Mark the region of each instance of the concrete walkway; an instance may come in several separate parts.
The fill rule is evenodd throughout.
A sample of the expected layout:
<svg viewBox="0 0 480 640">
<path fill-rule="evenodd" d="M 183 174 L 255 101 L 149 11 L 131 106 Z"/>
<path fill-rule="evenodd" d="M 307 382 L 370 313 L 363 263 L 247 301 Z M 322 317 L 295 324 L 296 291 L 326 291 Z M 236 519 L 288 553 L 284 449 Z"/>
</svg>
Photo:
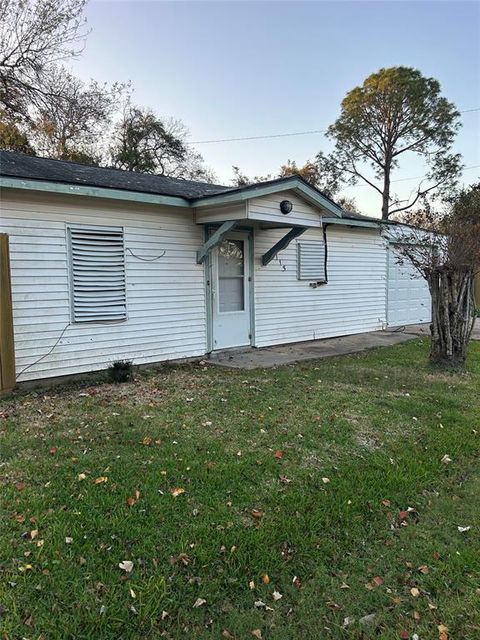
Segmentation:
<svg viewBox="0 0 480 640">
<path fill-rule="evenodd" d="M 417 336 L 430 337 L 429 324 L 419 324 L 385 330 L 333 338 L 254 349 L 231 350 L 213 353 L 210 358 L 209 363 L 226 367 L 244 369 L 267 368 L 313 359 L 317 359 L 359 352 L 376 347 L 393 345 L 413 339 Z M 474 332 L 473 339 L 480 339 L 480 324 L 477 320 Z"/>
</svg>

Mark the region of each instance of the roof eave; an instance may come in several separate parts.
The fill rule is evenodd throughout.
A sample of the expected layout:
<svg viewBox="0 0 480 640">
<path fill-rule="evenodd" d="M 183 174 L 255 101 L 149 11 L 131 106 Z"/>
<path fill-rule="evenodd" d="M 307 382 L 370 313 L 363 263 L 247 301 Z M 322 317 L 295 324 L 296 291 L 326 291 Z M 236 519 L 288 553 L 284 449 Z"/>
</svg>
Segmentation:
<svg viewBox="0 0 480 640">
<path fill-rule="evenodd" d="M 70 184 L 65 183 L 0 176 L 0 188 L 20 189 L 41 192 L 74 195 L 127 201 L 170 206 L 186 207 L 191 208 L 190 201 L 182 197 L 161 195 L 117 189 Z"/>
<path fill-rule="evenodd" d="M 340 218 L 331 218 L 323 217 L 322 222 L 324 225 L 329 224 L 335 224 L 347 226 L 378 229 L 381 225 L 381 219 L 377 222 L 344 217 L 339 219 Z"/>
</svg>

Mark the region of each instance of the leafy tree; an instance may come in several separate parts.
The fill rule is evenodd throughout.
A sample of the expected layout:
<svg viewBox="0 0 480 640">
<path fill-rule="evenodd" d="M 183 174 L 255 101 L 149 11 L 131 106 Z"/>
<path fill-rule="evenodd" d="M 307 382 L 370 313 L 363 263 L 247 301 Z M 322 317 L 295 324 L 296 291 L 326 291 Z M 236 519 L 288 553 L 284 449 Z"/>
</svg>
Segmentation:
<svg viewBox="0 0 480 640">
<path fill-rule="evenodd" d="M 234 176 L 231 183 L 235 186 L 241 187 L 256 183 L 269 181 L 275 178 L 270 174 L 263 176 L 254 176 L 253 178 L 249 178 L 246 174 L 242 173 L 241 169 L 237 166 L 232 166 Z"/>
<path fill-rule="evenodd" d="M 20 120 L 12 114 L 0 109 L 0 148 L 5 150 L 21 152 L 31 155 L 35 155 L 35 152 L 30 143 L 27 134 L 23 129 Z"/>
<path fill-rule="evenodd" d="M 343 209 L 348 212 L 357 213 L 361 213 L 355 200 L 353 197 L 344 196 L 340 195 L 334 198 L 335 202 Z"/>
<path fill-rule="evenodd" d="M 309 160 L 302 166 L 298 167 L 295 161 L 288 160 L 287 163 L 281 166 L 279 172 L 279 177 L 286 177 L 294 175 L 297 175 L 301 177 L 309 183 L 317 187 L 321 184 L 322 178 L 319 165 Z"/>
<path fill-rule="evenodd" d="M 395 227 L 393 231 L 400 262 L 410 262 L 426 280 L 432 297 L 431 350 L 430 358 L 433 363 L 451 367 L 463 367 L 475 319 L 474 283 L 475 275 L 480 269 L 480 185 L 464 190 L 451 199 L 444 212 L 437 212 L 428 206 L 419 211 L 404 214 L 404 221 L 411 227 Z"/>
<path fill-rule="evenodd" d="M 204 166 L 202 156 L 192 151 L 186 141 L 187 131 L 183 123 L 177 120 L 164 121 L 157 117 L 152 110 L 126 104 L 121 120 L 114 127 L 113 140 L 110 151 L 111 162 L 115 167 L 128 170 L 186 179 L 212 181 L 212 176 Z"/>
<path fill-rule="evenodd" d="M 31 136 L 39 154 L 58 159 L 85 163 L 98 164 L 101 158 L 102 150 L 99 141 L 103 139 L 110 126 L 112 117 L 122 93 L 125 89 L 124 85 L 115 84 L 110 87 L 92 80 L 88 85 L 61 67 L 54 67 L 44 78 L 45 93 L 42 101 L 32 114 Z"/>
<path fill-rule="evenodd" d="M 86 0 L 0 0 L 0 104 L 5 110 L 28 117 L 31 104 L 41 103 L 49 91 L 44 86 L 45 75 L 52 65 L 60 60 L 77 55 L 81 49 L 82 40 L 86 34 L 82 27 L 84 20 L 82 16 Z"/>
<path fill-rule="evenodd" d="M 235 166 L 232 167 L 234 173 L 233 184 L 237 186 L 245 186 L 251 184 L 268 181 L 274 179 L 298 175 L 307 182 L 321 191 L 328 197 L 332 198 L 335 196 L 336 203 L 347 211 L 357 212 L 358 210 L 355 199 L 340 195 L 336 195 L 338 188 L 336 187 L 332 189 L 330 184 L 325 180 L 320 168 L 315 162 L 308 161 L 302 166 L 298 166 L 295 161 L 288 160 L 287 163 L 281 166 L 278 173 L 274 177 L 270 174 L 263 176 L 257 176 L 250 178 L 241 171 L 239 167 Z"/>
<path fill-rule="evenodd" d="M 382 198 L 381 216 L 385 221 L 393 214 L 410 209 L 429 193 L 435 191 L 440 195 L 453 187 L 461 169 L 461 156 L 451 151 L 459 125 L 459 114 L 454 105 L 442 96 L 439 82 L 433 78 L 424 77 L 418 70 L 406 67 L 382 68 L 367 78 L 362 85 L 351 90 L 342 101 L 341 114 L 334 124 L 329 127 L 327 136 L 336 144 L 330 156 L 320 152 L 316 159 L 322 174 L 327 175 L 331 191 L 336 191 L 343 183 L 356 184 L 359 178 L 378 192 Z M 428 167 L 426 178 L 422 180 L 407 202 L 391 195 L 391 173 L 408 154 L 416 154 L 424 159 Z M 374 177 L 383 183 L 379 187 L 369 176 L 369 171 L 373 171 Z"/>
</svg>

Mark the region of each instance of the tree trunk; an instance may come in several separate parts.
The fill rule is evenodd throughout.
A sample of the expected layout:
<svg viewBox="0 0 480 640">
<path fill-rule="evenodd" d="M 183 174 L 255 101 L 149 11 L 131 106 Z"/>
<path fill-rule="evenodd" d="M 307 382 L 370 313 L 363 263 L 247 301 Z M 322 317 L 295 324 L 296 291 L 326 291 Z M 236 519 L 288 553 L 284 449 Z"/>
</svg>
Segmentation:
<svg viewBox="0 0 480 640">
<path fill-rule="evenodd" d="M 384 170 L 384 181 L 382 197 L 382 220 L 388 220 L 389 216 L 390 194 L 390 173 L 391 169 L 390 162 L 387 160 Z"/>
<path fill-rule="evenodd" d="M 432 301 L 432 319 L 431 328 L 432 340 L 430 358 L 432 363 L 454 368 L 462 368 L 465 363 L 468 345 L 472 332 L 475 319 L 475 308 L 473 292 L 474 278 L 473 272 L 469 270 L 453 271 L 443 268 L 434 268 L 428 280 Z"/>
</svg>

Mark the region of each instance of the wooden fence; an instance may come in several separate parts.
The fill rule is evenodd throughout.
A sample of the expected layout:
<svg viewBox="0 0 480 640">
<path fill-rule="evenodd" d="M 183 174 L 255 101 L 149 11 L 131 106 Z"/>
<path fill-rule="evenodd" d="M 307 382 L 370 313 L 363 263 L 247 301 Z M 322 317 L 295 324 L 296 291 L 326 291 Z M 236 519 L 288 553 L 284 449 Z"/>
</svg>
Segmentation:
<svg viewBox="0 0 480 640">
<path fill-rule="evenodd" d="M 13 327 L 12 306 L 10 271 L 9 246 L 8 235 L 0 232 L 0 393 L 11 390 L 15 385 L 15 356 Z"/>
</svg>

